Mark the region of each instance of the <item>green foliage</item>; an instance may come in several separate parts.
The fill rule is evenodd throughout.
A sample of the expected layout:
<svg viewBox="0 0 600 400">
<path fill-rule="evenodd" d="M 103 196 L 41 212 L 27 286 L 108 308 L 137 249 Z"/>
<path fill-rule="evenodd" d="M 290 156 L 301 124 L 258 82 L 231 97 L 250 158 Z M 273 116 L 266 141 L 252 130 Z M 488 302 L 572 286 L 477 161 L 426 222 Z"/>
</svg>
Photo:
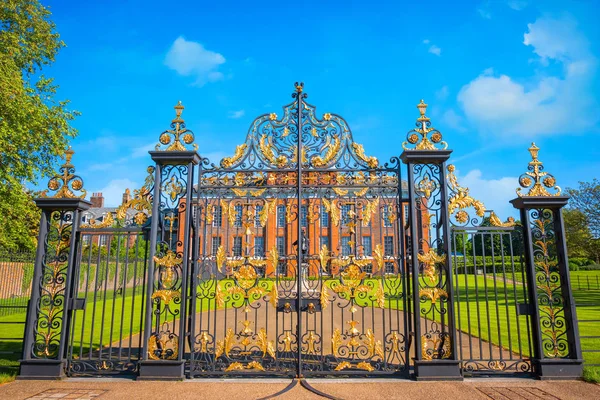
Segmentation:
<svg viewBox="0 0 600 400">
<path fill-rule="evenodd" d="M 594 237 L 599 238 L 600 236 L 600 182 L 595 177 L 592 182 L 579 182 L 579 189 L 567 188 L 568 193 L 571 197 L 569 204 L 571 208 L 578 210 L 585 216 L 590 232 Z"/>
<path fill-rule="evenodd" d="M 600 263 L 600 239 L 595 239 L 593 236 L 588 216 L 582 211 L 578 209 L 564 209 L 563 216 L 567 245 L 568 253 L 570 261 L 577 260 L 586 260 L 585 263 L 578 261 L 574 262 L 580 266 L 588 265 L 594 262 Z"/>
<path fill-rule="evenodd" d="M 52 175 L 56 157 L 63 154 L 69 139 L 76 135 L 76 130 L 68 124 L 79 114 L 67 109 L 68 102 L 56 99 L 57 88 L 52 79 L 42 75 L 42 69 L 54 62 L 56 54 L 64 45 L 55 29 L 55 25 L 50 19 L 50 11 L 36 0 L 5 0 L 0 3 L 0 233 L 0 247 L 23 250 L 35 248 L 36 227 L 39 221 L 39 214 L 32 200 L 32 194 L 23 188 L 23 181 L 36 182 L 37 178 Z"/>
<path fill-rule="evenodd" d="M 583 380 L 590 383 L 595 383 L 600 384 L 600 368 L 598 367 L 584 367 L 583 374 Z"/>
</svg>

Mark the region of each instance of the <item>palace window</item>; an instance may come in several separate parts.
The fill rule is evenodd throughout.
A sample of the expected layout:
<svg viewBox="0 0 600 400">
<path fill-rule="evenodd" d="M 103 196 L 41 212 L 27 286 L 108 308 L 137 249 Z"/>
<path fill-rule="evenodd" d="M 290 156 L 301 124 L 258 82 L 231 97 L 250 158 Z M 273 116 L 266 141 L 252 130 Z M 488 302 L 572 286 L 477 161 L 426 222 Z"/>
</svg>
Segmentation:
<svg viewBox="0 0 600 400">
<path fill-rule="evenodd" d="M 254 237 L 254 255 L 257 257 L 264 257 L 265 255 L 264 241 L 264 237 L 260 236 L 262 237 L 256 236 L 258 237 Z"/>
<path fill-rule="evenodd" d="M 384 255 L 387 256 L 393 256 L 394 252 L 394 244 L 393 240 L 394 240 L 393 236 L 384 236 Z"/>
<path fill-rule="evenodd" d="M 330 247 L 329 236 L 321 236 L 320 239 L 320 244 L 319 249 L 323 248 L 323 246 L 327 246 L 328 249 L 330 249 Z"/>
<path fill-rule="evenodd" d="M 285 237 L 283 236 L 278 236 L 276 239 L 277 253 L 281 256 L 286 254 L 285 243 Z"/>
<path fill-rule="evenodd" d="M 242 211 L 243 213 L 242 205 L 235 205 L 235 217 L 234 226 L 237 227 L 241 227 L 242 225 Z"/>
<path fill-rule="evenodd" d="M 344 225 L 350 222 L 350 216 L 349 216 L 352 205 L 350 204 L 343 204 L 341 208 L 341 220 Z"/>
<path fill-rule="evenodd" d="M 348 236 L 344 236 L 341 238 L 342 250 L 342 256 L 348 256 L 351 254 L 350 237 Z"/>
<path fill-rule="evenodd" d="M 216 206 L 214 209 L 213 219 L 212 226 L 214 227 L 218 227 L 222 226 L 222 207 L 220 206 Z"/>
<path fill-rule="evenodd" d="M 372 256 L 372 240 L 371 236 L 363 236 L 362 241 L 364 256 Z"/>
<path fill-rule="evenodd" d="M 302 206 L 301 209 L 301 223 L 302 227 L 306 227 L 307 225 L 307 206 Z"/>
<path fill-rule="evenodd" d="M 260 222 L 260 213 L 263 211 L 264 207 L 263 205 L 258 205 L 256 206 L 255 217 L 255 227 L 257 227 L 257 228 L 262 226 Z"/>
<path fill-rule="evenodd" d="M 382 217 L 383 219 L 383 226 L 386 227 L 390 227 L 392 226 L 392 222 L 390 221 L 390 217 L 391 213 L 388 206 L 387 205 L 383 207 Z"/>
<path fill-rule="evenodd" d="M 212 254 L 215 255 L 217 254 L 218 250 L 218 249 L 221 245 L 221 237 L 212 237 Z"/>
<path fill-rule="evenodd" d="M 321 205 L 320 222 L 322 228 L 326 228 L 329 227 L 329 214 L 326 209 L 324 205 Z"/>
<path fill-rule="evenodd" d="M 393 262 L 385 262 L 385 273 L 388 274 L 394 274 L 395 272 L 395 267 Z"/>
<path fill-rule="evenodd" d="M 277 227 L 280 228 L 284 227 L 286 223 L 286 206 L 284 205 L 279 205 L 277 208 Z"/>
<path fill-rule="evenodd" d="M 241 236 L 237 236 L 233 238 L 233 255 L 238 257 L 242 255 L 242 238 Z"/>
</svg>

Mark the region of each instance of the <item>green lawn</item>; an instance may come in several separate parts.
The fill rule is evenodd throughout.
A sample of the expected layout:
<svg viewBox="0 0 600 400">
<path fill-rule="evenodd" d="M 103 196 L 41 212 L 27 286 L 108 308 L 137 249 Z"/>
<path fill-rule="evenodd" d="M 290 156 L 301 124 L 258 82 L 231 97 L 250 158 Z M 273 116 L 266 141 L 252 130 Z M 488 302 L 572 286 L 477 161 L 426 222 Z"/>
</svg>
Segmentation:
<svg viewBox="0 0 600 400">
<path fill-rule="evenodd" d="M 488 342 L 506 349 L 511 346 L 514 353 L 520 353 L 525 357 L 531 353 L 526 340 L 527 329 L 526 316 L 516 316 L 515 295 L 520 303 L 523 298 L 523 285 L 510 275 L 505 282 L 500 276 L 496 278 L 459 274 L 458 279 L 458 289 L 455 294 L 458 301 L 457 314 L 457 326 L 464 332 L 485 339 L 481 342 L 484 347 Z M 77 311 L 74 322 L 74 354 L 86 357 L 89 353 L 104 349 L 111 344 L 118 344 L 119 338 L 128 338 L 139 333 L 142 322 L 141 291 L 134 294 L 132 289 L 128 289 L 123 293 L 115 293 L 108 289 L 105 296 L 88 295 L 85 311 Z M 582 346 L 584 350 L 600 349 L 600 339 L 591 339 L 584 337 L 597 335 L 600 330 L 600 323 L 584 321 L 600 318 L 600 290 L 587 290 L 587 286 L 575 286 L 574 293 L 577 309 Z M 15 374 L 17 370 L 19 355 L 12 356 L 0 355 L 0 382 Z M 22 337 L 23 325 L 0 325 L 0 337 Z M 572 283 L 579 277 L 580 282 L 586 281 L 594 282 L 600 275 L 600 271 L 579 271 L 571 273 Z M 0 341 L 0 351 L 19 351 L 22 343 L 13 341 Z M 198 299 L 195 309 L 205 311 L 214 309 L 216 301 L 204 299 L 202 303 Z M 0 321 L 25 321 L 25 312 L 1 317 Z M 600 363 L 600 353 L 584 353 L 585 363 Z M 587 367 L 586 374 L 587 378 L 600 377 L 600 367 Z M 356 302 L 361 306 L 370 306 L 374 304 L 374 299 L 366 298 Z M 492 301 L 486 301 L 485 295 L 486 291 L 491 299 L 498 292 L 498 309 Z M 388 285 L 396 286 L 398 282 L 389 278 L 384 286 L 384 291 L 389 292 Z M 402 304 L 386 302 L 386 307 L 402 309 Z M 272 281 L 264 280 L 264 287 L 267 292 L 271 289 Z M 242 300 L 237 300 L 233 303 L 227 303 L 227 307 L 240 306 Z M 122 346 L 129 346 L 129 340 L 124 340 Z M 378 284 L 378 280 L 372 279 L 373 287 Z M 520 332 L 516 330 L 518 320 Z M 333 281 L 328 281 L 330 288 Z M 136 347 L 137 341 L 131 344 Z"/>
</svg>

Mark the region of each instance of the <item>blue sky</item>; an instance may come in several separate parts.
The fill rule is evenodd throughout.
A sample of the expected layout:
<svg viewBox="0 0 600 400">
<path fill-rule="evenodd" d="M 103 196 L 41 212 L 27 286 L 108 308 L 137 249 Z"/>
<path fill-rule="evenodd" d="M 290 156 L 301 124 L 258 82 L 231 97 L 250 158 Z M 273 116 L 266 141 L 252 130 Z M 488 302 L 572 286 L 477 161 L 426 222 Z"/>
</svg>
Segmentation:
<svg viewBox="0 0 600 400">
<path fill-rule="evenodd" d="M 116 1 L 91 2 L 48 0 L 60 35 L 67 44 L 46 74 L 56 78 L 60 97 L 72 100 L 71 107 L 83 113 L 73 124 L 81 133 L 73 142 L 75 164 L 89 192 L 102 191 L 109 206 L 118 203 L 125 187 L 138 188 L 143 183 L 146 168 L 151 162 L 147 154 L 173 117 L 173 107 L 180 99 L 186 108 L 182 116 L 195 134 L 200 153 L 216 161 L 233 152 L 235 145 L 242 142 L 254 117 L 267 112 L 281 112 L 281 106 L 289 102 L 294 81 L 304 81 L 309 102 L 317 106 L 317 113 L 332 112 L 347 118 L 356 141 L 363 144 L 367 153 L 383 159 L 402 153 L 401 145 L 418 115 L 416 104 L 423 98 L 429 106 L 428 114 L 454 152 L 451 160 L 457 167 L 460 182 L 504 219 L 514 213 L 507 200 L 514 198 L 518 175 L 526 170 L 531 140 L 541 148 L 540 158 L 562 187 L 577 186 L 577 181 L 595 178 L 600 170 L 600 119 L 598 66 L 600 29 L 597 23 L 600 7 L 598 1 L 528 1 L 524 0 L 399 2 L 349 1 L 280 2 Z"/>
</svg>

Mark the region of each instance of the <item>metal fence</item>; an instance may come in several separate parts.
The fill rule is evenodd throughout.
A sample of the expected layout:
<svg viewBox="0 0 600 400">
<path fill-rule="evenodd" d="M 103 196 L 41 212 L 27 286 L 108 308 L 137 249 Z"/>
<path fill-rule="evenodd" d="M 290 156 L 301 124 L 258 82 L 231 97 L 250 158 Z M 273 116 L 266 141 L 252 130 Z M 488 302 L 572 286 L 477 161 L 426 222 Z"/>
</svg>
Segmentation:
<svg viewBox="0 0 600 400">
<path fill-rule="evenodd" d="M 0 358 L 16 361 L 22 353 L 22 344 L 28 301 L 30 296 L 35 256 L 35 252 L 11 252 L 4 250 L 0 250 Z"/>
</svg>

